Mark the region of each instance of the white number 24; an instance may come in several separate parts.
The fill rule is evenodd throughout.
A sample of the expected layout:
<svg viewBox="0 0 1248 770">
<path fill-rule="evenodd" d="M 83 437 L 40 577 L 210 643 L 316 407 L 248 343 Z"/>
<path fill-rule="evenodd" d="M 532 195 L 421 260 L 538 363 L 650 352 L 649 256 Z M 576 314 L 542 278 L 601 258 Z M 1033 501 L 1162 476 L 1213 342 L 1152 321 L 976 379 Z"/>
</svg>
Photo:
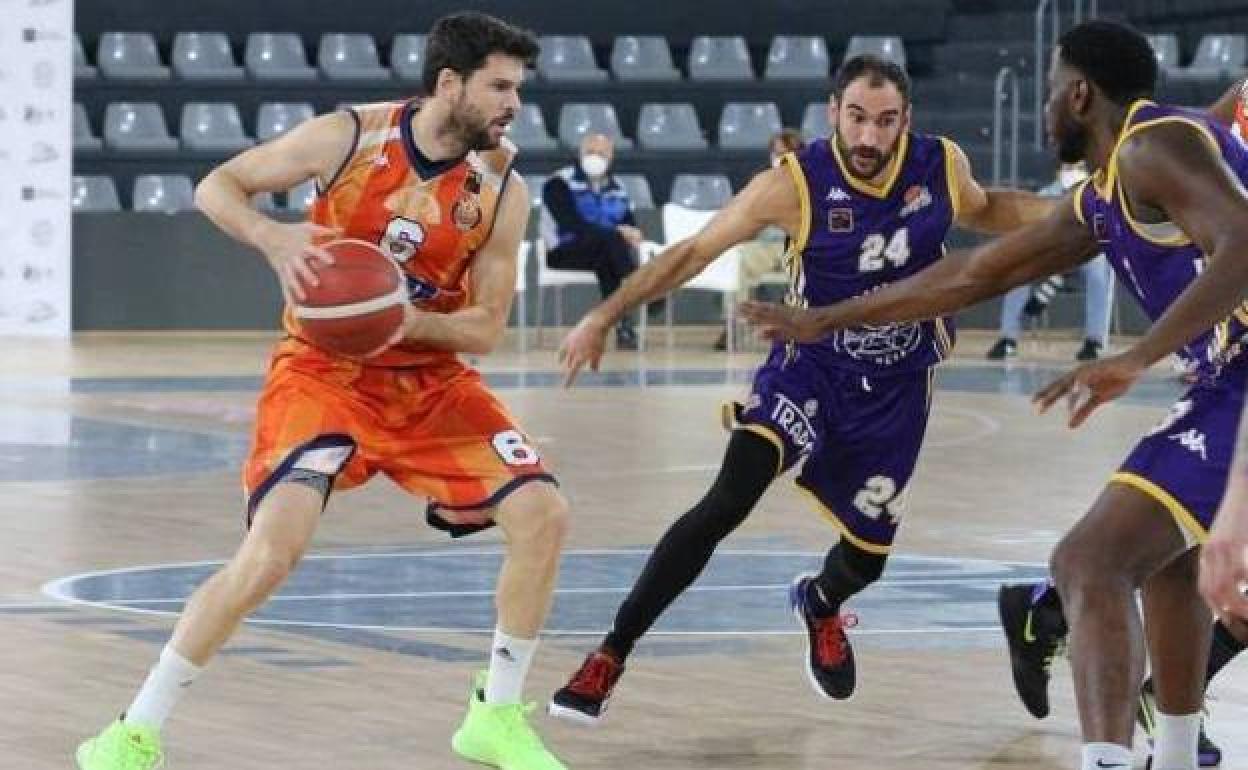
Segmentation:
<svg viewBox="0 0 1248 770">
<path fill-rule="evenodd" d="M 881 270 L 889 263 L 899 268 L 905 265 L 909 258 L 910 252 L 907 228 L 903 227 L 895 232 L 889 240 L 881 233 L 875 233 L 866 237 L 862 244 L 859 263 L 859 272 L 872 272 Z"/>
</svg>

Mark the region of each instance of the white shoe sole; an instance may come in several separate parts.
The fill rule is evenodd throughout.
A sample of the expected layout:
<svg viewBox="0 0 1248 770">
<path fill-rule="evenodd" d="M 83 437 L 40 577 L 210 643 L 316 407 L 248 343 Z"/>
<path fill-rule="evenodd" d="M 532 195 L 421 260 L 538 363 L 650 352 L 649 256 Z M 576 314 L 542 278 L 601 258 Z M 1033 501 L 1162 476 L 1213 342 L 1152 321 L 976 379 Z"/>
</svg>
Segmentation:
<svg viewBox="0 0 1248 770">
<path fill-rule="evenodd" d="M 548 714 L 553 717 L 573 723 L 589 727 L 598 727 L 605 717 L 606 702 L 604 702 L 601 714 L 597 717 L 590 716 L 578 710 L 557 704 L 552 701 L 548 705 Z"/>
</svg>

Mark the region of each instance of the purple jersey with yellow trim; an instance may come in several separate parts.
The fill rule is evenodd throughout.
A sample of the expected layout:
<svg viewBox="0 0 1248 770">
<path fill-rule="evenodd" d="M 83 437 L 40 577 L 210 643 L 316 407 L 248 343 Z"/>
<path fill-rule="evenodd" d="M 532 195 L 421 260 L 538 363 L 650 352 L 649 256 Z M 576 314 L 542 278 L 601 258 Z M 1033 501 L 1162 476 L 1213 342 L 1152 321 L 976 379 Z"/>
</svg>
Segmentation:
<svg viewBox="0 0 1248 770">
<path fill-rule="evenodd" d="M 910 133 L 903 135 L 884 182 L 878 187 L 849 174 L 833 139 L 820 139 L 785 157 L 785 165 L 795 178 L 804 214 L 802 228 L 787 255 L 791 284 L 787 302 L 813 308 L 868 294 L 922 270 L 944 256 L 944 241 L 956 214 L 957 194 L 953 174 L 952 145 L 943 138 Z M 913 372 L 942 361 L 953 347 L 952 319 L 942 318 L 928 321 L 855 327 L 838 331 L 816 343 L 791 346 L 789 355 L 813 355 L 829 367 L 865 375 Z"/>
<path fill-rule="evenodd" d="M 1156 321 L 1195 279 L 1205 266 L 1205 255 L 1174 222 L 1147 223 L 1138 221 L 1129 209 L 1117 175 L 1117 153 L 1126 138 L 1152 125 L 1177 122 L 1189 124 L 1211 144 L 1242 183 L 1248 186 L 1248 149 L 1229 131 L 1200 111 L 1164 106 L 1142 100 L 1132 104 L 1107 166 L 1077 189 L 1074 199 L 1078 219 L 1090 228 L 1124 286 L 1135 297 L 1150 320 Z M 1195 364 L 1200 379 L 1215 379 L 1225 366 L 1243 356 L 1248 336 L 1248 303 L 1237 308 L 1231 316 L 1187 344 L 1182 353 Z"/>
</svg>

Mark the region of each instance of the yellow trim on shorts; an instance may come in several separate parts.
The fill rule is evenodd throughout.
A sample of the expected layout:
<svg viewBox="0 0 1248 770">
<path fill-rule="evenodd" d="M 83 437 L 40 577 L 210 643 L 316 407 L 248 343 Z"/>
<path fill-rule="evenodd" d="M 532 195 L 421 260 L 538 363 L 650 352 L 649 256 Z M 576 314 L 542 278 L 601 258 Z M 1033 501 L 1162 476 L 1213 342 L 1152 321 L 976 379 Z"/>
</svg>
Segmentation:
<svg viewBox="0 0 1248 770">
<path fill-rule="evenodd" d="M 871 543 L 860 538 L 851 532 L 845 523 L 810 490 L 795 481 L 796 488 L 809 497 L 813 503 L 818 513 L 837 527 L 843 538 L 860 549 L 878 555 L 887 555 L 891 553 L 892 547 Z"/>
<path fill-rule="evenodd" d="M 1120 471 L 1111 476 L 1110 481 L 1120 483 L 1135 488 L 1152 498 L 1166 508 L 1175 520 L 1177 524 L 1193 536 L 1196 542 L 1204 544 L 1208 538 L 1208 532 L 1195 516 L 1180 502 L 1167 491 L 1148 479 L 1133 473 Z"/>
</svg>

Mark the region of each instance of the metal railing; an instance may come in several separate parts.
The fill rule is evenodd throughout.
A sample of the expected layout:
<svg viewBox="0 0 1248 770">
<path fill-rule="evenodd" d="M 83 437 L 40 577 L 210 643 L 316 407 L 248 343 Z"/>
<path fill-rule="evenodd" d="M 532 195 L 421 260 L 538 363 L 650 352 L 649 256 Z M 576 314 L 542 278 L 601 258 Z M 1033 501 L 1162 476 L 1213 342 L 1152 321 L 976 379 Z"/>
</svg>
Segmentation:
<svg viewBox="0 0 1248 770">
<path fill-rule="evenodd" d="M 1011 105 L 1010 124 L 1009 167 L 1008 187 L 1017 188 L 1019 183 L 1020 101 L 1020 88 L 1018 75 L 1013 68 L 1008 66 L 1000 68 L 995 79 L 993 97 L 992 162 L 992 185 L 999 188 L 1002 183 L 1004 141 L 1002 129 L 1004 102 L 1008 99 Z M 1007 96 L 1006 89 L 1008 83 L 1010 90 Z"/>
</svg>

